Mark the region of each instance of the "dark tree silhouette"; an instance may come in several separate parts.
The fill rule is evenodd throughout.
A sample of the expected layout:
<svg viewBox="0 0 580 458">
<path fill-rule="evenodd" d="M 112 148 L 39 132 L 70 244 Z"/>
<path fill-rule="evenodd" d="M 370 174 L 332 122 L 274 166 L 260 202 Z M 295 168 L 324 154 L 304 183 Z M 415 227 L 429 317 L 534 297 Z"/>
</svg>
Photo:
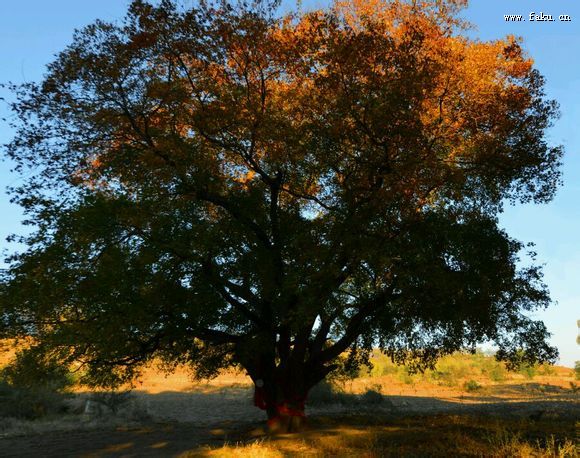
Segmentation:
<svg viewBox="0 0 580 458">
<path fill-rule="evenodd" d="M 460 1 L 395 1 L 339 2 L 325 10 L 281 15 L 272 3 L 203 5 L 186 11 L 167 0 L 157 6 L 135 0 L 122 24 L 98 22 L 76 33 L 72 44 L 49 65 L 43 82 L 13 87 L 19 98 L 14 104 L 16 135 L 4 149 L 26 181 L 11 191 L 36 230 L 22 240 L 29 248 L 13 256 L 0 284 L 3 336 L 31 336 L 35 355 L 68 364 L 82 362 L 86 381 L 109 386 L 139 377 L 139 368 L 153 360 L 190 365 L 203 377 L 234 364 L 245 369 L 256 385 L 256 402 L 272 418 L 302 416 L 308 390 L 338 367 L 354 368 L 366 361 L 373 346 L 379 346 L 396 360 L 424 367 L 440 356 L 490 339 L 498 345 L 498 357 L 514 363 L 555 360 L 544 324 L 527 318 L 526 312 L 551 303 L 538 266 L 523 267 L 518 257 L 525 247 L 497 226 L 503 202 L 548 202 L 559 183 L 560 148 L 547 145 L 544 134 L 556 115 L 556 104 L 544 97 L 543 80 L 514 38 L 484 43 L 467 38 L 457 17 Z"/>
</svg>

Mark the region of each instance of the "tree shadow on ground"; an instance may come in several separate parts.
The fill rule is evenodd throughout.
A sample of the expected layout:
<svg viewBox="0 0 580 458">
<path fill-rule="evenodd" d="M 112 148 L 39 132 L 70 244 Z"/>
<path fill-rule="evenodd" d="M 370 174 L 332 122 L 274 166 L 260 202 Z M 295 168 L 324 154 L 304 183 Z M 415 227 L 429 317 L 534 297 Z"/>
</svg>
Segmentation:
<svg viewBox="0 0 580 458">
<path fill-rule="evenodd" d="M 406 450 L 414 443 L 426 447 L 439 437 L 439 448 L 448 447 L 462 435 L 474 434 L 482 440 L 487 438 L 474 418 L 489 422 L 493 435 L 501 422 L 528 424 L 527 432 L 544 440 L 550 432 L 561 436 L 567 425 L 574 427 L 574 420 L 580 419 L 580 407 L 577 394 L 574 398 L 566 391 L 546 399 L 538 398 L 522 401 L 521 396 L 490 401 L 488 396 L 468 395 L 463 401 L 411 396 L 374 396 L 371 402 L 364 402 L 365 397 L 344 393 L 335 401 L 307 407 L 310 426 L 300 435 L 273 437 L 267 435 L 264 428 L 264 414 L 251 405 L 251 391 L 246 387 L 235 387 L 205 393 L 165 392 L 153 394 L 135 392 L 133 400 L 145 407 L 143 418 L 134 419 L 125 426 L 107 426 L 106 421 L 94 429 L 40 434 L 0 439 L 0 456 L 31 457 L 42 457 L 202 456 L 213 453 L 225 445 L 263 440 L 283 451 L 285 447 L 298 453 L 296 437 L 306 450 L 322 448 L 325 453 L 333 453 L 333 442 L 338 448 L 369 442 L 369 447 L 384 447 L 388 444 L 399 444 Z"/>
</svg>

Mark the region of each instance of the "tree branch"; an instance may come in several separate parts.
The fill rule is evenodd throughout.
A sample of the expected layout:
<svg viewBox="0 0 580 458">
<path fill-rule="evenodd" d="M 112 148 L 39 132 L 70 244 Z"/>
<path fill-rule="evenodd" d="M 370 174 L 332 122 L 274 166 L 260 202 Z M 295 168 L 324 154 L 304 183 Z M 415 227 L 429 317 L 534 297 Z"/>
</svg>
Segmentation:
<svg viewBox="0 0 580 458">
<path fill-rule="evenodd" d="M 261 317 L 251 310 L 244 304 L 229 294 L 228 290 L 230 290 L 240 297 L 249 302 L 259 303 L 259 299 L 248 290 L 228 280 L 224 280 L 219 274 L 214 264 L 209 260 L 205 260 L 202 264 L 203 271 L 210 282 L 217 290 L 220 295 L 225 300 L 233 307 L 242 313 L 244 316 L 263 329 L 267 329 L 271 327 L 261 319 Z"/>
<path fill-rule="evenodd" d="M 370 298 L 365 304 L 361 304 L 357 313 L 351 318 L 343 335 L 336 343 L 327 349 L 320 351 L 316 356 L 310 359 L 315 361 L 324 362 L 330 361 L 337 357 L 351 345 L 360 333 L 366 319 L 372 316 L 376 309 L 385 303 L 388 298 L 393 296 L 393 287 L 386 291 L 383 291 L 373 298 Z"/>
</svg>

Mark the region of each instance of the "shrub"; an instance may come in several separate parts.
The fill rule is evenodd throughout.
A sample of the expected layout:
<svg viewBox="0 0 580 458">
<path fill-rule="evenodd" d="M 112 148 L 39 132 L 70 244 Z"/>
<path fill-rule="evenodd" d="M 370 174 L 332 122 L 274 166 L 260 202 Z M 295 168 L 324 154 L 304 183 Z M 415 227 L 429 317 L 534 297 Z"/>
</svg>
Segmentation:
<svg viewBox="0 0 580 458">
<path fill-rule="evenodd" d="M 44 358 L 39 358 L 34 348 L 32 348 L 17 353 L 13 362 L 0 370 L 0 379 L 12 386 L 22 389 L 37 390 L 46 390 L 60 392 L 64 392 L 75 384 L 75 376 L 70 372 L 69 368 L 60 364 L 55 360 Z"/>
<path fill-rule="evenodd" d="M 348 404 L 356 401 L 356 397 L 348 394 L 339 388 L 336 384 L 326 380 L 323 380 L 313 387 L 308 394 L 307 404 L 312 405 L 339 404 Z"/>
<path fill-rule="evenodd" d="M 383 354 L 374 354 L 372 361 L 373 367 L 370 373 L 371 377 L 378 377 L 397 374 L 403 367 L 393 363 L 389 357 Z"/>
<path fill-rule="evenodd" d="M 456 386 L 457 382 L 456 378 L 452 372 L 448 371 L 435 370 L 431 372 L 431 378 L 435 381 L 440 385 L 450 386 Z"/>
<path fill-rule="evenodd" d="M 491 380 L 495 382 L 501 382 L 505 380 L 507 375 L 507 371 L 503 365 L 499 363 L 497 363 L 490 371 L 488 375 Z"/>
<path fill-rule="evenodd" d="M 549 364 L 541 364 L 538 368 L 538 373 L 541 375 L 546 376 L 550 376 L 555 374 L 556 372 L 553 366 Z"/>
<path fill-rule="evenodd" d="M 474 380 L 470 380 L 464 383 L 464 387 L 465 391 L 470 392 L 474 392 L 479 390 L 480 388 L 481 390 L 481 385 L 477 382 Z"/>
<path fill-rule="evenodd" d="M 478 352 L 473 357 L 474 363 L 474 367 L 477 368 L 479 373 L 476 375 L 481 375 L 495 382 L 503 382 L 507 377 L 507 370 L 504 363 L 497 361 L 493 356 Z"/>
<path fill-rule="evenodd" d="M 365 393 L 360 396 L 360 401 L 365 404 L 379 404 L 383 402 L 384 398 L 380 391 L 380 385 L 378 389 L 372 388 L 368 389 Z"/>
<path fill-rule="evenodd" d="M 67 395 L 63 393 L 45 388 L 18 388 L 8 383 L 4 380 L 0 380 L 0 417 L 9 417 L 25 419 L 34 419 L 48 415 L 62 413 L 66 412 L 67 408 L 65 402 Z"/>
<path fill-rule="evenodd" d="M 535 365 L 528 364 L 524 364 L 520 367 L 518 372 L 528 379 L 532 380 L 537 373 L 537 366 Z"/>
<path fill-rule="evenodd" d="M 431 379 L 441 385 L 452 386 L 456 386 L 459 380 L 464 379 L 471 375 L 476 365 L 475 360 L 471 355 L 457 354 L 447 356 L 443 358 L 436 364 L 436 368 L 429 373 Z"/>
<path fill-rule="evenodd" d="M 31 348 L 17 353 L 13 362 L 0 370 L 0 416 L 30 419 L 34 419 L 47 415 L 61 413 L 67 410 L 65 402 L 68 396 L 66 392 L 74 383 L 74 378 L 67 367 L 63 367 L 53 360 L 40 358 L 35 354 L 35 349 Z"/>
<path fill-rule="evenodd" d="M 406 384 L 414 384 L 416 380 L 416 376 L 412 374 L 405 368 L 405 370 L 403 370 L 398 373 L 398 377 L 400 381 Z"/>
<path fill-rule="evenodd" d="M 575 361 L 575 368 L 574 366 L 575 378 L 576 380 L 580 380 L 580 361 Z"/>
<path fill-rule="evenodd" d="M 106 391 L 94 392 L 91 396 L 89 400 L 105 408 L 112 413 L 116 415 L 122 407 L 126 406 L 132 399 L 132 395 L 130 390 L 124 391 L 119 391 L 112 390 Z"/>
</svg>

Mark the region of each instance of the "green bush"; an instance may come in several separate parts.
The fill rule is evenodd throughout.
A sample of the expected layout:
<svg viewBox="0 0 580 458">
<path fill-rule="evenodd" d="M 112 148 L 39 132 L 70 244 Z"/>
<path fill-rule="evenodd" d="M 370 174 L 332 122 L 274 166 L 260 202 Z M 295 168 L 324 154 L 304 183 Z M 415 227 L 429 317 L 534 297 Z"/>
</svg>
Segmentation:
<svg viewBox="0 0 580 458">
<path fill-rule="evenodd" d="M 410 372 L 406 369 L 408 368 L 402 368 L 405 370 L 399 371 L 398 376 L 399 380 L 404 383 L 410 385 L 415 383 L 417 379 L 418 375 L 409 373 Z"/>
<path fill-rule="evenodd" d="M 31 389 L 29 388 L 19 388 L 12 385 L 3 380 L 0 380 L 0 417 L 11 417 L 25 419 L 34 419 L 49 415 L 63 413 L 67 411 L 66 400 L 67 394 L 44 388 Z"/>
<path fill-rule="evenodd" d="M 524 364 L 519 368 L 518 372 L 525 377 L 530 380 L 534 378 L 537 373 L 537 366 L 535 365 L 528 364 Z"/>
<path fill-rule="evenodd" d="M 505 381 L 505 380 L 507 376 L 507 371 L 503 365 L 498 365 L 491 370 L 489 374 L 489 376 L 492 381 L 499 382 Z"/>
<path fill-rule="evenodd" d="M 67 367 L 63 367 L 54 360 L 39 357 L 39 353 L 33 348 L 18 353 L 12 363 L 0 370 L 0 417 L 9 417 L 33 419 L 48 415 L 61 413 L 67 410 L 65 401 L 68 396 L 67 391 L 74 383 L 74 378 Z"/>
<path fill-rule="evenodd" d="M 378 377 L 383 376 L 394 375 L 398 373 L 403 367 L 397 365 L 390 360 L 390 358 L 383 354 L 375 354 L 372 360 L 373 367 L 370 373 L 371 377 Z"/>
<path fill-rule="evenodd" d="M 403 367 L 390 363 L 392 364 L 387 364 L 382 366 L 381 369 L 381 375 L 383 376 L 394 375 L 398 373 L 399 373 L 402 368 Z"/>
<path fill-rule="evenodd" d="M 464 383 L 464 387 L 465 391 L 470 392 L 474 392 L 479 390 L 482 388 L 480 384 L 474 380 L 470 380 Z"/>
<path fill-rule="evenodd" d="M 556 372 L 553 366 L 549 364 L 541 364 L 538 368 L 538 373 L 541 375 L 546 376 L 550 376 L 555 374 Z"/>
<path fill-rule="evenodd" d="M 419 381 L 426 381 L 450 387 L 457 386 L 466 380 L 477 379 L 483 377 L 494 382 L 503 382 L 508 379 L 509 373 L 504 362 L 498 361 L 492 355 L 479 350 L 472 354 L 457 353 L 443 357 L 437 363 L 434 369 L 427 370 L 423 373 L 411 374 L 407 366 L 394 364 L 387 355 L 374 353 L 372 359 L 372 368 L 363 368 L 359 373 L 359 377 L 373 377 L 392 376 L 406 384 L 413 384 Z M 516 372 L 531 380 L 537 375 L 543 375 L 547 376 L 556 374 L 554 367 L 547 364 L 537 365 L 524 364 Z M 576 378 L 580 381 L 580 360 L 575 367 Z"/>
<path fill-rule="evenodd" d="M 307 402 L 310 405 L 342 404 L 347 404 L 353 401 L 353 396 L 345 393 L 333 383 L 326 380 L 323 380 L 313 387 L 309 392 Z"/>
<path fill-rule="evenodd" d="M 432 370 L 429 377 L 439 385 L 442 385 L 451 387 L 457 385 L 457 378 L 451 371 L 447 370 Z"/>
<path fill-rule="evenodd" d="M 492 357 L 487 356 L 483 356 L 478 362 L 478 367 L 479 365 L 481 375 L 486 377 L 495 382 L 500 382 L 504 381 L 507 377 L 507 370 L 505 367 L 504 363 L 500 362 L 496 360 Z"/>
<path fill-rule="evenodd" d="M 58 392 L 64 392 L 75 384 L 75 376 L 70 372 L 69 368 L 60 364 L 55 359 L 43 358 L 34 348 L 27 350 L 18 352 L 13 362 L 0 370 L 0 379 L 12 386 L 22 389 L 37 390 L 50 390 Z"/>
<path fill-rule="evenodd" d="M 378 389 L 370 388 L 365 393 L 360 396 L 360 401 L 365 404 L 369 404 L 369 405 L 382 403 L 384 400 L 383 396 L 380 391 L 380 386 Z"/>
<path fill-rule="evenodd" d="M 580 380 L 580 361 L 575 361 L 575 368 L 574 366 L 575 378 L 576 380 Z"/>
</svg>

